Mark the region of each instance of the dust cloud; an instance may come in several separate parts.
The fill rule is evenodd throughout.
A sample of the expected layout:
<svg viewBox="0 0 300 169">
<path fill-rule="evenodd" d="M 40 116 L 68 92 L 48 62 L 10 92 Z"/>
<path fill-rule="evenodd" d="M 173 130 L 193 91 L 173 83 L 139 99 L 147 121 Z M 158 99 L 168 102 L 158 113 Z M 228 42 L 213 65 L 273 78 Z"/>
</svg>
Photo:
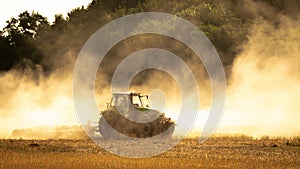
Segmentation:
<svg viewBox="0 0 300 169">
<path fill-rule="evenodd" d="M 72 74 L 70 70 L 67 66 L 62 69 L 58 69 L 47 76 L 43 73 L 41 66 L 35 65 L 33 70 L 31 66 L 27 66 L 22 73 L 16 69 L 0 74 L 0 90 L 1 94 L 0 111 L 1 118 L 0 119 L 0 123 L 3 127 L 0 132 L 0 136 L 5 137 L 9 137 L 14 129 L 31 128 L 29 127 L 44 126 L 69 125 L 78 124 L 75 112 L 73 107 L 72 92 Z"/>
<path fill-rule="evenodd" d="M 227 94 L 227 102 L 221 126 L 219 132 L 228 132 L 233 133 L 238 132 L 255 136 L 267 135 L 280 136 L 288 136 L 299 135 L 300 129 L 300 110 L 299 106 L 300 94 L 300 26 L 300 20 L 294 20 L 284 16 L 281 16 L 277 25 L 263 19 L 258 19 L 251 29 L 249 36 L 249 40 L 241 53 L 234 61 L 232 68 L 232 74 L 229 79 L 229 84 Z M 245 130 L 240 131 L 243 125 Z"/>
</svg>

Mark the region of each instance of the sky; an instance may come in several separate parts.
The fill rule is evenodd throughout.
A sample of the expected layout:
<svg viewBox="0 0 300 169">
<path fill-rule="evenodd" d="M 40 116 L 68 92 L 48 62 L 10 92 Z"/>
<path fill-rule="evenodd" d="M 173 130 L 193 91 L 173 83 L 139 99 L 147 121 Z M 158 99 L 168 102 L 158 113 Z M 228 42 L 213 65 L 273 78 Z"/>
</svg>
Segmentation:
<svg viewBox="0 0 300 169">
<path fill-rule="evenodd" d="M 70 11 L 75 8 L 83 6 L 85 7 L 93 0 L 72 0 L 74 1 L 68 0 L 15 0 L 0 0 L 1 3 L 0 8 L 0 29 L 2 29 L 7 25 L 6 21 L 13 17 L 17 18 L 19 14 L 27 10 L 28 10 L 30 14 L 32 11 L 35 11 L 42 15 L 42 16 L 47 17 L 49 22 L 52 23 L 54 20 L 55 14 L 62 14 L 65 16 Z"/>
</svg>

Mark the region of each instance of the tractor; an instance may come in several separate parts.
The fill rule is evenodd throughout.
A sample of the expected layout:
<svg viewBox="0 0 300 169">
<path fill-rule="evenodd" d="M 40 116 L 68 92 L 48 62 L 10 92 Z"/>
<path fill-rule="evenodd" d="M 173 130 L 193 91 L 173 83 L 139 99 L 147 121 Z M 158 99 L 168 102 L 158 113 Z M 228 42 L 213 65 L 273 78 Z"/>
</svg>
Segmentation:
<svg viewBox="0 0 300 169">
<path fill-rule="evenodd" d="M 169 118 L 165 117 L 165 114 L 160 112 L 156 110 L 151 109 L 151 104 L 148 95 L 141 95 L 140 93 L 126 92 L 113 93 L 111 100 L 107 105 L 107 109 L 101 112 L 101 116 L 98 125 L 98 129 L 103 139 L 118 139 L 124 136 L 135 138 L 146 138 L 150 137 L 159 136 L 156 138 L 172 138 L 173 133 L 175 128 L 175 122 Z"/>
</svg>

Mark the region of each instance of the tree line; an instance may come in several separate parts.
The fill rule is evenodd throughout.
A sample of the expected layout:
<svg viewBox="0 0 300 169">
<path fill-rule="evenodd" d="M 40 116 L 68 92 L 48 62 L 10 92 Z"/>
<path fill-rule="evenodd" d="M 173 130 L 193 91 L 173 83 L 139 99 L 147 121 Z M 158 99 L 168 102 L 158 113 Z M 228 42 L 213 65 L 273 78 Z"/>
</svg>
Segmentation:
<svg viewBox="0 0 300 169">
<path fill-rule="evenodd" d="M 13 18 L 8 21 L 6 26 L 0 33 L 0 71 L 7 71 L 13 69 L 17 69 L 21 70 L 30 65 L 34 69 L 36 64 L 41 65 L 44 72 L 50 72 L 57 67 L 56 63 L 71 49 L 74 51 L 76 57 L 84 43 L 92 34 L 102 26 L 117 18 L 130 14 L 149 11 L 170 13 L 185 18 L 197 26 L 205 33 L 215 46 L 220 55 L 224 65 L 230 65 L 239 52 L 241 46 L 247 39 L 247 35 L 250 25 L 259 17 L 245 7 L 249 1 L 229 0 L 150 0 L 94 0 L 86 7 L 79 7 L 69 12 L 66 18 L 59 14 L 55 16 L 55 22 L 49 23 L 47 18 L 36 12 L 31 12 L 26 11 L 18 15 L 18 18 Z M 270 6 L 275 11 L 294 18 L 300 9 L 300 1 L 296 0 L 284 1 L 286 0 L 254 0 L 254 2 Z M 268 11 L 262 11 L 260 17 L 267 19 L 272 20 L 275 19 L 267 15 Z M 276 20 L 274 20 L 274 25 L 276 24 Z"/>
</svg>

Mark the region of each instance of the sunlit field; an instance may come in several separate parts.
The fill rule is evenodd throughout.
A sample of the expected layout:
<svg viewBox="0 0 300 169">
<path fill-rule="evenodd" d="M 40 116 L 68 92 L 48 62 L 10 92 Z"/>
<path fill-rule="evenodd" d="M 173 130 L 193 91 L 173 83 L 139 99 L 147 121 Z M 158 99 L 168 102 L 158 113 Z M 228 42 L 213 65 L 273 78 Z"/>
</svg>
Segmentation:
<svg viewBox="0 0 300 169">
<path fill-rule="evenodd" d="M 102 149 L 96 144 L 89 140 L 16 140 L 8 139 L 0 141 L 0 168 L 168 168 L 172 169 L 179 168 L 295 168 L 299 168 L 300 162 L 300 137 L 286 138 L 275 138 L 263 137 L 259 139 L 255 139 L 251 137 L 243 136 L 224 136 L 220 137 L 213 137 L 204 143 L 199 143 L 196 138 L 185 139 L 175 147 L 168 151 L 160 155 L 149 158 L 135 159 L 120 157 L 109 153 Z"/>
</svg>

